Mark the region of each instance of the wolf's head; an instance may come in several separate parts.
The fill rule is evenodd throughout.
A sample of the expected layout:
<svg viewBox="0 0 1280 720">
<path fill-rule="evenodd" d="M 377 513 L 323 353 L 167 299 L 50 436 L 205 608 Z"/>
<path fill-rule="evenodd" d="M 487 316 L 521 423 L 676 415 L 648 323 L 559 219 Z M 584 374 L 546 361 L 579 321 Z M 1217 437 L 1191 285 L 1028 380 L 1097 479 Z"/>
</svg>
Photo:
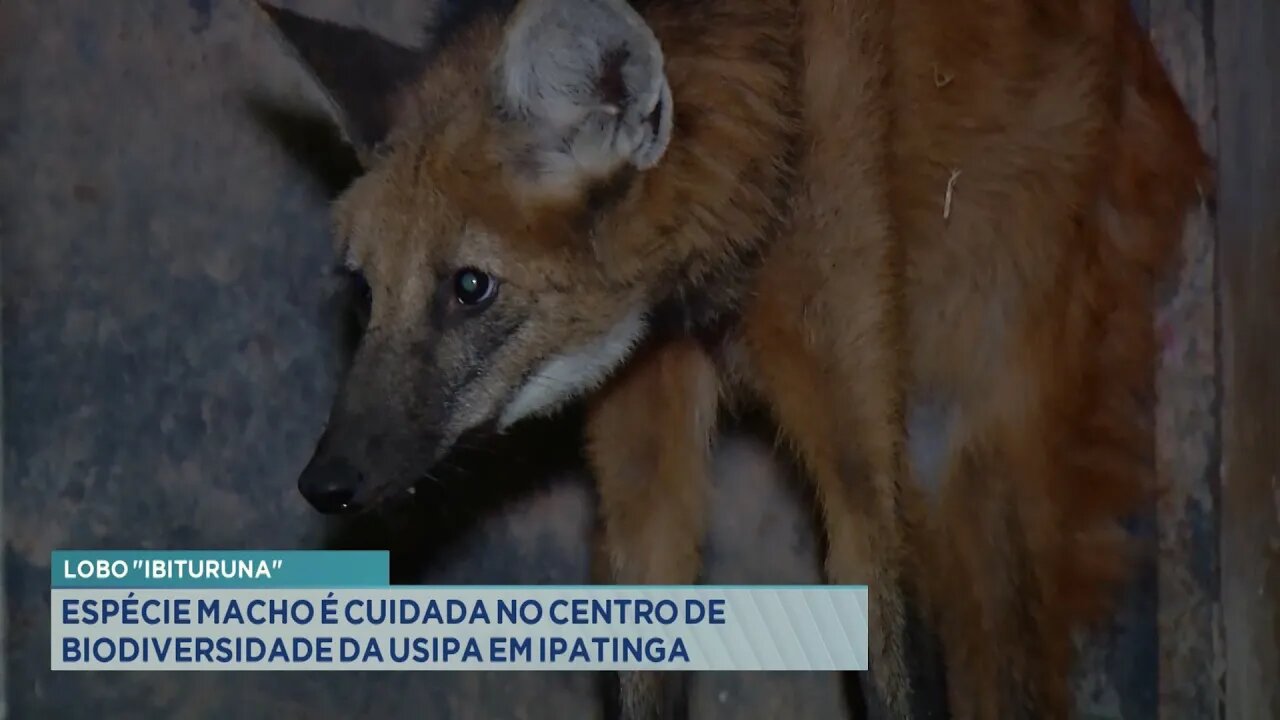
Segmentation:
<svg viewBox="0 0 1280 720">
<path fill-rule="evenodd" d="M 465 434 L 503 429 L 523 418 L 551 410 L 602 383 L 645 336 L 651 311 L 733 248 L 752 246 L 777 207 L 766 189 L 783 170 L 781 140 L 787 129 L 786 70 L 768 50 L 787 58 L 786 41 L 760 42 L 778 31 L 776 19 L 758 18 L 760 33 L 743 33 L 742 43 L 755 43 L 757 58 L 732 71 L 745 76 L 732 85 L 668 62 L 653 28 L 624 0 L 522 0 L 512 11 L 479 18 L 425 51 L 404 48 L 367 33 L 264 6 L 267 15 L 326 91 L 345 133 L 362 158 L 365 173 L 337 200 L 335 225 L 340 257 L 366 288 L 367 326 L 315 454 L 299 480 L 300 490 L 316 508 L 328 512 L 357 510 L 416 481 Z M 678 119 L 672 77 L 677 72 L 696 99 Z M 715 116 L 695 111 L 716 104 Z"/>
</svg>

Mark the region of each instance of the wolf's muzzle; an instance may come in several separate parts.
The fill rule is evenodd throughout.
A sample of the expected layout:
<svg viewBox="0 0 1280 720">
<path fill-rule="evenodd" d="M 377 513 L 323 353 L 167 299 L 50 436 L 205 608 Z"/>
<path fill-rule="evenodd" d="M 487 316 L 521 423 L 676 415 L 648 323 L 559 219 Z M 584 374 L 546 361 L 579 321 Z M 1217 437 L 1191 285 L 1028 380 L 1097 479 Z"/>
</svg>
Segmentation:
<svg viewBox="0 0 1280 720">
<path fill-rule="evenodd" d="M 301 474 L 298 481 L 299 491 L 316 510 L 326 514 L 343 514 L 357 512 L 360 508 L 355 498 L 364 484 L 364 475 L 358 468 L 343 458 L 320 451 L 316 453 Z"/>
</svg>

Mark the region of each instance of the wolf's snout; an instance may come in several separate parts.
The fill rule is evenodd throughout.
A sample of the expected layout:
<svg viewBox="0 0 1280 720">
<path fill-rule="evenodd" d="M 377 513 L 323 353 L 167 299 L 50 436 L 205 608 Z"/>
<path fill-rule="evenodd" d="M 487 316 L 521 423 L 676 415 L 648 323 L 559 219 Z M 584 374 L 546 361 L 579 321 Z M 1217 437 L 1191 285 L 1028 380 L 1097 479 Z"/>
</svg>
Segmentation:
<svg viewBox="0 0 1280 720">
<path fill-rule="evenodd" d="M 303 471 L 298 481 L 299 490 L 306 500 L 317 510 L 326 514 L 350 513 L 359 509 L 355 501 L 356 495 L 363 485 L 364 481 L 363 473 L 346 459 L 319 451 L 312 459 Z"/>
</svg>

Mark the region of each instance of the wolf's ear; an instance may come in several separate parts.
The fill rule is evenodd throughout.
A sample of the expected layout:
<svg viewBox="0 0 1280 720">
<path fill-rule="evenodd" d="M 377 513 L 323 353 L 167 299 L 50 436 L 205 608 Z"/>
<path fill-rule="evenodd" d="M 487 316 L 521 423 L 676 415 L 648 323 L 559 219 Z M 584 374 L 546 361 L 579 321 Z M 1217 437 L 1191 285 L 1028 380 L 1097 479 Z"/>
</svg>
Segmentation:
<svg viewBox="0 0 1280 720">
<path fill-rule="evenodd" d="M 572 193 L 586 183 L 606 177 L 628 164 L 644 171 L 659 162 L 670 140 L 673 108 L 661 47 L 652 30 L 625 0 L 524 0 L 508 23 L 495 68 L 494 92 L 500 119 L 512 126 L 514 139 L 510 160 L 523 179 L 550 193 Z"/>
<path fill-rule="evenodd" d="M 367 162 L 389 133 L 393 119 L 394 107 L 401 91 L 420 76 L 424 69 L 424 53 L 402 46 L 370 32 L 308 17 L 258 1 L 256 5 L 265 13 L 283 41 L 300 59 L 324 91 L 348 141 L 352 144 L 363 162 Z"/>
</svg>

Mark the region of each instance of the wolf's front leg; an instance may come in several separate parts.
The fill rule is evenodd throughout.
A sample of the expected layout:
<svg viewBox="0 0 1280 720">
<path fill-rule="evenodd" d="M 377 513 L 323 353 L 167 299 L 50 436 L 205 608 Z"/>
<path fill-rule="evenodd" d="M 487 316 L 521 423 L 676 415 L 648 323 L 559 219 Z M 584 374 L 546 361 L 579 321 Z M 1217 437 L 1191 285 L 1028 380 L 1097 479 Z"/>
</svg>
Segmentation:
<svg viewBox="0 0 1280 720">
<path fill-rule="evenodd" d="M 700 572 L 700 544 L 704 533 L 708 485 L 709 449 L 717 412 L 718 384 L 715 368 L 703 350 L 693 341 L 676 341 L 643 351 L 602 393 L 589 409 L 587 424 L 587 454 L 597 480 L 601 517 L 601 540 L 596 566 L 600 580 L 622 584 L 692 584 Z M 624 720 L 665 720 L 687 717 L 686 680 L 682 673 L 621 673 L 607 703 L 609 717 Z"/>
<path fill-rule="evenodd" d="M 781 431 L 814 484 L 827 540 L 827 576 L 830 583 L 869 585 L 869 658 L 871 683 L 858 683 L 861 694 L 849 697 L 854 714 L 905 720 L 945 717 L 945 683 L 936 642 L 923 627 L 910 543 L 917 511 L 907 490 L 902 417 L 901 346 L 894 328 L 893 293 L 878 289 L 889 286 L 877 248 L 870 248 L 865 259 L 833 252 L 809 257 L 799 250 L 768 270 L 745 317 L 743 336 L 750 378 L 761 398 L 768 404 Z M 814 281 L 830 271 L 832 281 Z"/>
</svg>

